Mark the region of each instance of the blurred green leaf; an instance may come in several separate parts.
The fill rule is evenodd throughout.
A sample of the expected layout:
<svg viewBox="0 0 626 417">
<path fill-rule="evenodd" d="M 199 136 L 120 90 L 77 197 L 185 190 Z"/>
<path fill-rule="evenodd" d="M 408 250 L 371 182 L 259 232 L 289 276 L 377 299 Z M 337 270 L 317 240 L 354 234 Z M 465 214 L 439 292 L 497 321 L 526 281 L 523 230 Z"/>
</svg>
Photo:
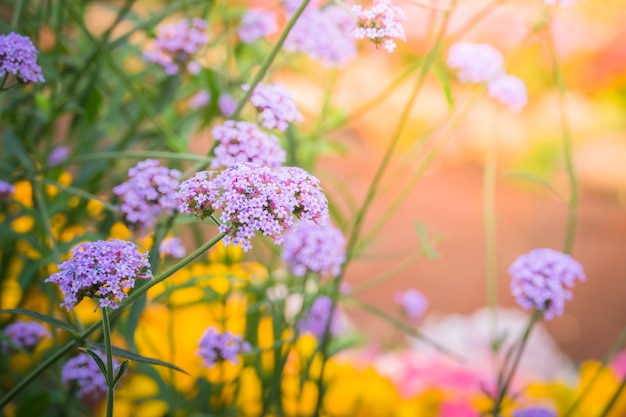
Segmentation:
<svg viewBox="0 0 626 417">
<path fill-rule="evenodd" d="M 47 415 L 50 407 L 50 399 L 48 393 L 42 392 L 22 400 L 19 404 L 15 416 L 18 417 L 37 417 Z"/>
<path fill-rule="evenodd" d="M 112 346 L 113 355 L 124 358 L 147 364 L 161 366 L 169 368 L 185 374 L 190 375 L 181 368 L 173 364 L 167 362 L 152 358 L 145 357 L 137 353 L 131 352 L 131 351 L 114 346 Z M 104 345 L 100 343 L 95 343 L 91 345 L 102 350 L 104 349 Z"/>
<path fill-rule="evenodd" d="M 55 327 L 63 329 L 75 334 L 76 331 L 71 325 L 53 317 L 37 312 L 30 310 L 19 308 L 15 309 L 6 309 L 0 310 L 0 314 L 5 313 L 3 314 L 25 315 L 38 320 L 49 324 Z"/>
</svg>

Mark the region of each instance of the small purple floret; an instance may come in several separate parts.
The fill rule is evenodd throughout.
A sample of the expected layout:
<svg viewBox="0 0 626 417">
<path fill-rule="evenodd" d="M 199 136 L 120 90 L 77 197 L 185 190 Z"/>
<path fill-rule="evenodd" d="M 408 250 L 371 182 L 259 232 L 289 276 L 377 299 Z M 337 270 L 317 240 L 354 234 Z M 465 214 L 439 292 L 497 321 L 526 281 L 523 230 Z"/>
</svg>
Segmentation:
<svg viewBox="0 0 626 417">
<path fill-rule="evenodd" d="M 413 322 L 419 322 L 422 318 L 428 306 L 428 300 L 420 291 L 411 288 L 403 292 L 397 292 L 394 297 L 394 301 L 400 306 L 403 312 L 407 317 L 407 318 Z"/>
<path fill-rule="evenodd" d="M 268 85 L 259 83 L 251 95 L 250 101 L 259 113 L 262 126 L 270 130 L 277 129 L 282 131 L 286 130 L 290 122 L 302 121 L 302 117 L 290 92 L 283 86 L 279 84 Z M 246 91 L 250 88 L 247 84 L 242 86 L 242 90 Z"/>
<path fill-rule="evenodd" d="M 234 364 L 238 364 L 238 355 L 251 350 L 250 344 L 243 340 L 242 336 L 234 334 L 228 331 L 220 332 L 214 327 L 208 327 L 202 336 L 199 342 L 199 347 L 197 353 L 203 360 L 203 364 L 208 368 L 212 368 L 217 363 L 222 362 L 227 360 Z"/>
<path fill-rule="evenodd" d="M 310 333 L 315 336 L 318 340 L 321 340 L 326 330 L 326 327 L 329 326 L 329 335 L 335 335 L 339 334 L 341 324 L 336 310 L 330 324 L 328 324 L 333 304 L 332 299 L 327 296 L 323 295 L 316 299 L 304 318 L 298 322 L 298 328 L 303 333 Z"/>
</svg>

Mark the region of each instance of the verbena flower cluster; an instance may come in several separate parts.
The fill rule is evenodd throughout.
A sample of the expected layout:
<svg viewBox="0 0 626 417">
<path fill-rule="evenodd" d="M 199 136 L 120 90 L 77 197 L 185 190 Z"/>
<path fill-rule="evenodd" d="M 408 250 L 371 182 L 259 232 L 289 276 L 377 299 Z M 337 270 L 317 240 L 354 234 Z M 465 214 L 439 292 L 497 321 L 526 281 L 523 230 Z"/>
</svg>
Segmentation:
<svg viewBox="0 0 626 417">
<path fill-rule="evenodd" d="M 351 11 L 356 17 L 356 28 L 353 29 L 352 34 L 356 39 L 369 39 L 378 47 L 382 46 L 386 50 L 391 53 L 396 47 L 395 39 L 406 41 L 405 33 L 402 25 L 402 21 L 406 20 L 406 16 L 402 9 L 393 5 L 389 0 L 375 0 L 371 9 L 364 9 L 359 5 L 352 6 Z"/>
<path fill-rule="evenodd" d="M 546 408 L 540 407 L 531 407 L 523 410 L 514 410 L 512 413 L 513 417 L 555 417 L 558 415 L 554 411 Z"/>
<path fill-rule="evenodd" d="M 203 363 L 207 368 L 211 368 L 217 363 L 222 362 L 227 360 L 234 364 L 238 364 L 238 355 L 251 350 L 250 344 L 243 340 L 242 336 L 227 331 L 221 332 L 216 327 L 208 327 L 200 339 L 197 354 L 203 359 Z"/>
<path fill-rule="evenodd" d="M 205 32 L 207 28 L 207 21 L 197 18 L 192 20 L 182 20 L 175 23 L 163 25 L 158 28 L 157 37 L 152 45 L 145 51 L 143 55 L 146 60 L 154 62 L 163 67 L 167 75 L 174 75 L 184 68 L 191 74 L 196 74 L 200 72 L 201 68 L 200 64 L 194 59 L 200 48 L 207 44 L 209 38 Z"/>
<path fill-rule="evenodd" d="M 251 95 L 250 101 L 259 113 L 262 126 L 268 129 L 277 129 L 282 131 L 286 130 L 290 122 L 302 121 L 302 117 L 290 92 L 283 86 L 279 84 L 267 85 L 260 82 Z M 241 87 L 245 92 L 251 87 L 246 84 Z"/>
<path fill-rule="evenodd" d="M 101 307 L 117 308 L 120 302 L 127 297 L 126 290 L 133 288 L 136 278 L 151 278 L 152 276 L 146 254 L 141 254 L 134 243 L 118 240 L 88 242 L 77 245 L 71 251 L 72 257 L 58 266 L 59 271 L 47 278 L 44 282 L 51 282 L 59 285 L 65 301 L 61 304 L 69 311 L 85 297 L 96 298 Z"/>
<path fill-rule="evenodd" d="M 250 240 L 258 230 L 264 235 L 272 237 L 277 244 L 281 244 L 283 232 L 294 225 L 294 217 L 303 220 L 314 220 L 323 225 L 328 220 L 328 202 L 319 184 L 319 180 L 300 168 L 294 167 L 284 167 L 272 168 L 246 163 L 242 163 L 226 169 L 218 174 L 212 171 L 204 171 L 181 183 L 177 196 L 180 203 L 180 211 L 194 214 L 200 220 L 212 215 L 216 210 L 221 210 L 219 230 L 227 234 L 223 241 L 227 244 L 239 245 L 246 251 L 251 248 Z"/>
<path fill-rule="evenodd" d="M 563 313 L 565 301 L 572 299 L 573 295 L 569 288 L 573 287 L 576 280 L 584 281 L 585 277 L 582 266 L 569 255 L 550 249 L 536 249 L 517 258 L 510 267 L 509 272 L 512 277 L 511 286 L 512 294 L 515 298 L 517 303 L 525 309 L 536 309 L 544 311 L 545 320 L 549 320 Z"/>
<path fill-rule="evenodd" d="M 328 296 L 322 295 L 317 298 L 313 303 L 309 311 L 307 312 L 305 317 L 298 322 L 298 327 L 301 333 L 309 333 L 313 335 L 319 340 L 321 340 L 328 326 L 330 335 L 337 335 L 341 329 L 336 310 L 332 319 L 330 318 L 333 302 Z"/>
<path fill-rule="evenodd" d="M 496 49 L 487 43 L 476 43 L 461 41 L 451 46 L 448 53 L 447 63 L 449 67 L 458 70 L 457 78 L 462 82 L 477 83 L 487 82 L 489 96 L 508 107 L 512 111 L 519 111 L 525 106 L 528 100 L 528 96 L 525 83 L 517 77 L 505 73 L 503 55 Z"/>
<path fill-rule="evenodd" d="M 15 188 L 11 183 L 4 181 L 0 180 L 0 201 L 8 201 L 15 193 Z"/>
<path fill-rule="evenodd" d="M 329 67 L 340 67 L 357 55 L 357 49 L 351 34 L 356 25 L 354 19 L 340 7 L 333 4 L 323 9 L 319 9 L 311 6 L 306 8 L 291 30 L 284 44 L 285 50 L 292 52 L 301 52 L 306 54 L 312 59 L 318 61 Z"/>
<path fill-rule="evenodd" d="M 409 289 L 403 292 L 397 292 L 394 297 L 394 301 L 400 306 L 404 314 L 413 322 L 417 322 L 421 320 L 428 307 L 428 300 L 422 293 L 415 289 Z"/>
<path fill-rule="evenodd" d="M 67 362 L 66 362 L 61 371 L 61 379 L 64 384 L 76 383 L 78 388 L 78 397 L 82 399 L 87 399 L 95 401 L 102 399 L 106 394 L 107 386 L 105 377 L 94 359 L 88 353 L 81 353 Z M 106 358 L 104 354 L 98 350 L 94 352 L 106 363 Z M 115 358 L 113 358 L 113 369 L 119 368 L 119 364 Z"/>
<path fill-rule="evenodd" d="M 38 52 L 30 38 L 12 32 L 6 35 L 0 35 L 0 80 L 8 73 L 15 75 L 20 80 L 25 83 L 46 82 L 41 72 L 41 68 L 37 63 L 37 56 Z"/>
<path fill-rule="evenodd" d="M 222 125 L 217 126 L 212 130 L 213 138 L 220 143 L 214 149 L 215 157 L 211 164 L 211 168 L 231 167 L 238 163 L 245 162 L 271 167 L 279 167 L 286 161 L 286 152 L 282 149 L 276 136 L 262 131 L 256 124 L 242 121 L 237 122 L 232 120 L 228 120 Z"/>
<path fill-rule="evenodd" d="M 281 256 L 289 270 L 296 276 L 303 276 L 309 272 L 325 275 L 339 276 L 341 268 L 346 259 L 345 239 L 340 229 L 330 225 L 321 226 L 312 221 L 298 223 L 294 228 L 285 233 L 282 252 Z"/>
<path fill-rule="evenodd" d="M 2 332 L 17 348 L 25 350 L 31 350 L 42 340 L 51 336 L 49 330 L 44 326 L 38 322 L 30 321 L 17 320 L 6 327 Z M 7 355 L 13 351 L 13 347 L 8 343 L 4 341 L 0 341 L 0 350 Z"/>
<path fill-rule="evenodd" d="M 166 256 L 170 256 L 176 258 L 183 258 L 186 254 L 186 250 L 182 243 L 181 239 L 177 237 L 168 237 L 163 239 L 159 246 L 159 251 L 161 255 Z"/>
<path fill-rule="evenodd" d="M 277 23 L 277 15 L 274 11 L 259 9 L 248 9 L 244 14 L 239 25 L 238 34 L 242 42 L 247 43 L 251 43 L 260 38 L 262 38 L 277 32 L 278 28 Z"/>
<path fill-rule="evenodd" d="M 126 222 L 138 231 L 143 232 L 153 227 L 160 215 L 173 213 L 177 204 L 175 192 L 179 184 L 178 179 L 181 173 L 177 170 L 161 166 L 157 160 L 148 159 L 140 162 L 134 167 L 130 168 L 128 172 L 129 180 L 113 188 L 113 192 L 121 198 L 122 202 L 120 209 L 124 214 Z"/>
</svg>

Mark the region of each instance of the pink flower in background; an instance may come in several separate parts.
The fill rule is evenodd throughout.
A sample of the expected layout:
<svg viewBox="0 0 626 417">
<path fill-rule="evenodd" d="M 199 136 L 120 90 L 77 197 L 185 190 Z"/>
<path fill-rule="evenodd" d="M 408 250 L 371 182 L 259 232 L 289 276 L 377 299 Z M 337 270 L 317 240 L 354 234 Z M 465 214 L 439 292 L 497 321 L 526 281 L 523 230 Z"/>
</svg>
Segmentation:
<svg viewBox="0 0 626 417">
<path fill-rule="evenodd" d="M 623 351 L 616 355 L 611 364 L 611 366 L 614 371 L 618 376 L 620 378 L 622 378 L 626 377 L 626 350 L 623 350 Z"/>
<path fill-rule="evenodd" d="M 163 239 L 159 247 L 159 251 L 161 255 L 174 257 L 175 258 L 183 258 L 186 254 L 186 250 L 182 243 L 181 239 L 177 237 L 168 237 Z"/>
<path fill-rule="evenodd" d="M 528 102 L 528 95 L 525 83 L 518 77 L 511 75 L 502 74 L 488 82 L 488 92 L 490 97 L 509 107 L 511 111 L 516 112 L 520 111 Z"/>
<path fill-rule="evenodd" d="M 218 100 L 218 106 L 222 114 L 226 117 L 230 117 L 235 111 L 237 106 L 237 102 L 228 94 L 221 94 Z"/>
<path fill-rule="evenodd" d="M 363 9 L 360 5 L 356 5 L 351 8 L 351 12 L 356 16 L 356 28 L 353 29 L 352 34 L 356 39 L 370 39 L 377 47 L 381 46 L 391 53 L 396 47 L 395 39 L 406 41 L 404 29 L 401 22 L 406 20 L 406 16 L 402 9 L 393 5 L 389 0 L 374 0 L 373 6 L 369 9 Z"/>
<path fill-rule="evenodd" d="M 270 130 L 275 128 L 282 131 L 286 130 L 290 122 L 302 121 L 302 117 L 291 94 L 286 88 L 279 84 L 267 85 L 260 82 L 256 87 L 251 96 L 250 101 L 259 113 L 262 126 Z M 246 91 L 250 88 L 247 84 L 242 86 L 242 90 Z"/>
<path fill-rule="evenodd" d="M 544 3 L 550 5 L 557 5 L 561 7 L 568 7 L 575 4 L 579 2 L 581 0 L 544 0 Z"/>
<path fill-rule="evenodd" d="M 46 82 L 41 72 L 41 68 L 37 63 L 37 56 L 38 52 L 29 37 L 13 33 L 13 32 L 5 35 L 0 35 L 0 81 L 8 73 L 15 75 L 17 79 L 25 83 Z"/>
<path fill-rule="evenodd" d="M 207 90 L 201 90 L 190 98 L 188 102 L 190 108 L 194 110 L 200 109 L 206 106 L 210 102 L 211 96 L 210 92 Z"/>
<path fill-rule="evenodd" d="M 482 83 L 493 79 L 505 72 L 503 66 L 504 60 L 502 54 L 491 45 L 484 43 L 475 43 L 462 41 L 458 42 L 451 46 L 448 52 L 447 64 L 450 68 L 458 70 L 458 78 L 461 82 Z"/>
<path fill-rule="evenodd" d="M 466 403 L 458 402 L 450 402 L 446 401 L 441 404 L 439 415 L 438 417 L 481 417 L 481 414 L 477 410 Z"/>
<path fill-rule="evenodd" d="M 66 146 L 58 146 L 53 149 L 48 156 L 48 166 L 54 166 L 59 164 L 67 159 L 70 153 L 70 148 Z"/>
<path fill-rule="evenodd" d="M 428 306 L 428 300 L 422 293 L 415 289 L 411 288 L 403 292 L 397 292 L 394 297 L 394 301 L 400 306 L 404 314 L 413 322 L 419 322 L 422 318 Z"/>
<path fill-rule="evenodd" d="M 238 32 L 241 41 L 245 43 L 251 43 L 260 38 L 276 33 L 278 29 L 277 22 L 277 15 L 274 11 L 258 9 L 250 9 L 246 11 L 241 20 Z"/>
</svg>

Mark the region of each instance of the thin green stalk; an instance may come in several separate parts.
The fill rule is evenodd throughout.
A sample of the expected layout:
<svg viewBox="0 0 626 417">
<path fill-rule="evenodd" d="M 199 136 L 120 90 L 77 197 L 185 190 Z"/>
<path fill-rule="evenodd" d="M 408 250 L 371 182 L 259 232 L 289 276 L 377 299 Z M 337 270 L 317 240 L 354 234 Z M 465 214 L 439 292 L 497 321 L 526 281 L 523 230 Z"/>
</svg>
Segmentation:
<svg viewBox="0 0 626 417">
<path fill-rule="evenodd" d="M 107 394 L 106 417 L 113 417 L 114 396 L 114 389 L 113 385 L 115 378 L 113 367 L 111 337 L 111 333 L 108 312 L 106 307 L 101 307 L 102 319 L 102 328 L 105 348 L 106 362 L 106 367 L 107 373 L 106 377 L 107 387 Z"/>
<path fill-rule="evenodd" d="M 599 416 L 600 417 L 606 417 L 617 402 L 617 401 L 626 387 L 626 374 L 622 379 L 621 383 L 620 384 L 607 404 L 602 412 Z"/>
<path fill-rule="evenodd" d="M 85 340 L 90 335 L 101 327 L 101 323 L 98 322 L 93 324 L 80 333 L 74 340 L 69 341 L 46 358 L 32 371 L 18 382 L 15 386 L 0 399 L 0 409 L 7 405 L 10 401 L 44 371 L 62 357 Z M 209 249 L 221 240 L 227 234 L 220 233 L 163 273 L 156 277 L 147 284 L 140 287 L 131 292 L 127 298 L 120 303 L 119 307 L 110 314 L 110 319 L 114 319 L 123 312 L 125 308 L 150 289 L 189 264 L 205 253 Z"/>
<path fill-rule="evenodd" d="M 11 26 L 16 29 L 17 29 L 19 22 L 23 5 L 23 1 L 21 0 L 16 0 L 15 5 L 13 10 L 13 14 L 11 22 Z"/>
</svg>

